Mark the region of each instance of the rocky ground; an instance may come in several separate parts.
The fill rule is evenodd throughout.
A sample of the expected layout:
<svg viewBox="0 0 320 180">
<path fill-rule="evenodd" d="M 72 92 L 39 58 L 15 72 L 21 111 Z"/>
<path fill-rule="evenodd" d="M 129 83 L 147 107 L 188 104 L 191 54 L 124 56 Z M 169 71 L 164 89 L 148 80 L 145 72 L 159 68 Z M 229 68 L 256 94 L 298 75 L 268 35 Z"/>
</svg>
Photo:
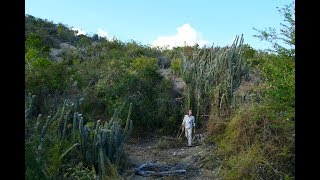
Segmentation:
<svg viewBox="0 0 320 180">
<path fill-rule="evenodd" d="M 201 144 L 201 145 L 190 147 L 187 146 L 187 141 L 184 136 L 180 141 L 166 137 L 159 137 L 155 136 L 148 139 L 144 139 L 130 140 L 124 145 L 125 153 L 129 160 L 132 164 L 124 174 L 125 179 L 213 179 L 213 178 L 217 179 L 215 175 L 215 171 L 210 171 L 203 168 L 203 161 L 206 155 L 212 152 L 215 147 L 214 145 Z M 176 166 L 177 165 L 182 166 L 186 169 L 186 173 L 180 175 L 170 176 L 161 176 L 163 177 L 156 176 L 146 177 L 139 175 L 135 174 L 134 168 L 136 168 L 143 164 L 150 162 Z"/>
</svg>

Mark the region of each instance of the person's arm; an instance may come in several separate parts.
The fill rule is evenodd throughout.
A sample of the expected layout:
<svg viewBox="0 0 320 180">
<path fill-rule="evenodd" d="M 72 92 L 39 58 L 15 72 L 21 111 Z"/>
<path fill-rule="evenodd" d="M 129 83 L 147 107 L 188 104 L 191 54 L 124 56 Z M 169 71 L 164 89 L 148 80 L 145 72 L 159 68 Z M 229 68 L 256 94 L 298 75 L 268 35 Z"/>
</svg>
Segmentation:
<svg viewBox="0 0 320 180">
<path fill-rule="evenodd" d="M 195 125 L 196 127 L 195 122 L 195 118 L 193 118 L 193 132 L 195 135 Z"/>
<path fill-rule="evenodd" d="M 184 131 L 185 127 L 185 123 L 186 121 L 185 116 L 184 116 L 182 124 L 182 131 Z"/>
</svg>

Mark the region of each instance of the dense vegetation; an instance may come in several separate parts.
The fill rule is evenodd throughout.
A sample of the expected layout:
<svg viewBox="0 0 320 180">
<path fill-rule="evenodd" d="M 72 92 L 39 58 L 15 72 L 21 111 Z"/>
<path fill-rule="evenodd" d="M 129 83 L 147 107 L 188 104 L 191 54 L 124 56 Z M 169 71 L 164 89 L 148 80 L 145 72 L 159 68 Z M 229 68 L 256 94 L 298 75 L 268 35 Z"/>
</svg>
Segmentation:
<svg viewBox="0 0 320 180">
<path fill-rule="evenodd" d="M 209 141 L 217 143 L 218 148 L 212 155 L 207 158 L 207 168 L 219 167 L 219 174 L 227 179 L 256 179 L 265 178 L 269 179 L 294 178 L 295 174 L 295 77 L 295 32 L 294 9 L 294 2 L 279 10 L 283 15 L 287 24 L 282 24 L 281 34 L 277 34 L 275 30 L 269 31 L 260 31 L 258 36 L 263 40 L 269 40 L 273 45 L 274 49 L 268 52 L 257 51 L 248 46 L 244 47 L 243 57 L 246 61 L 251 63 L 252 71 L 253 84 L 249 85 L 244 89 L 236 93 L 242 101 L 238 108 L 231 113 L 230 116 L 222 117 L 212 111 L 211 120 L 208 126 L 208 131 L 212 134 Z M 281 46 L 278 40 L 283 40 L 288 46 Z M 218 163 L 212 159 L 219 159 Z"/>
<path fill-rule="evenodd" d="M 218 169 L 218 175 L 227 179 L 264 179 L 295 178 L 295 113 L 295 83 L 295 38 L 294 3 L 280 10 L 288 24 L 282 24 L 280 36 L 271 28 L 267 31 L 258 30 L 258 38 L 269 41 L 273 44 L 273 49 L 266 51 L 256 50 L 244 42 L 243 36 L 237 37 L 230 47 L 203 47 L 193 46 L 177 47 L 171 50 L 167 49 L 151 48 L 132 41 L 124 43 L 116 39 L 109 40 L 98 36 L 78 35 L 66 25 L 58 24 L 29 15 L 25 16 L 25 83 L 26 105 L 25 117 L 26 179 L 45 178 L 77 178 L 86 179 L 120 177 L 122 171 L 127 165 L 122 145 L 129 137 L 145 137 L 151 133 L 171 135 L 179 128 L 182 116 L 188 109 L 192 108 L 198 122 L 196 126 L 205 127 L 208 133 L 207 143 L 214 143 L 219 147 L 211 152 L 204 161 L 207 169 Z M 160 74 L 159 70 L 165 68 L 172 70 L 171 78 L 181 77 L 185 83 L 185 92 L 176 91 L 172 81 Z M 283 40 L 290 48 L 282 46 L 277 40 Z"/>
<path fill-rule="evenodd" d="M 166 54 L 161 53 L 160 49 L 152 49 L 133 42 L 123 43 L 116 39 L 110 40 L 94 36 L 90 37 L 84 35 L 76 36 L 74 31 L 61 24 L 57 25 L 45 20 L 26 15 L 25 68 L 26 98 L 29 93 L 35 96 L 26 115 L 26 122 L 30 122 L 26 128 L 27 133 L 26 138 L 27 143 L 26 156 L 27 177 L 42 177 L 44 173 L 49 177 L 56 177 L 61 174 L 61 162 L 50 162 L 55 154 L 60 156 L 63 149 L 77 142 L 71 140 L 71 131 L 73 126 L 77 126 L 72 119 L 74 113 L 80 113 L 84 124 L 90 129 L 97 129 L 96 123 L 99 119 L 102 124 L 108 122 L 116 116 L 118 123 L 123 129 L 126 123 L 128 111 L 131 103 L 130 118 L 133 122 L 133 136 L 140 136 L 155 131 L 159 133 L 172 133 L 180 119 L 182 102 L 174 101 L 175 96 L 180 96 L 179 92 L 172 89 L 172 83 L 159 74 L 158 59 L 165 58 Z M 42 138 L 46 141 L 53 141 L 44 148 L 48 154 L 41 156 L 43 160 L 47 158 L 46 167 L 39 166 L 40 162 L 36 163 L 34 153 L 39 145 Z M 41 130 L 33 130 L 36 122 L 44 122 L 49 119 L 47 123 L 60 121 L 61 123 L 48 129 L 49 137 L 36 138 Z M 83 158 L 77 159 L 80 155 L 75 152 L 66 165 L 81 163 L 83 167 L 90 167 L 90 162 L 82 163 Z M 53 133 L 59 129 L 65 132 L 67 144 L 57 147 L 53 144 L 62 144 L 59 138 Z M 66 100 L 72 108 L 68 111 L 58 112 Z M 53 50 L 61 51 L 55 55 L 51 54 Z M 49 126 L 44 123 L 40 123 L 36 126 Z M 101 170 L 95 163 L 96 171 Z M 70 115 L 62 114 L 68 112 Z M 63 124 L 64 120 L 67 124 Z"/>
<path fill-rule="evenodd" d="M 64 42 L 61 38 L 58 30 L 48 31 L 49 27 L 55 29 L 60 29 L 61 25 L 53 25 L 52 23 L 28 16 L 26 16 L 26 27 L 31 23 L 33 28 L 26 28 L 26 92 L 37 96 L 34 111 L 34 115 L 41 113 L 45 114 L 55 110 L 62 104 L 63 99 L 67 99 L 84 98 L 83 104 L 80 108 L 85 120 L 92 121 L 100 120 L 105 121 L 112 116 L 115 109 L 128 109 L 129 104 L 133 103 L 132 119 L 135 119 L 136 132 L 141 132 L 137 128 L 145 128 L 143 132 L 150 132 L 154 130 L 165 126 L 168 131 L 172 131 L 169 126 L 174 124 L 173 120 L 180 114 L 181 105 L 175 102 L 167 101 L 178 95 L 171 89 L 172 83 L 161 76 L 158 71 L 159 68 L 156 63 L 158 59 L 165 55 L 158 50 L 140 45 L 135 42 L 123 43 L 115 39 L 110 41 L 104 38 L 99 38 L 96 42 L 94 37 L 83 36 L 79 38 L 73 34 L 65 32 L 65 39 L 69 39 L 68 44 L 69 48 L 62 48 L 62 52 L 58 55 L 64 60 L 54 59 L 49 53 L 49 49 L 55 47 L 46 41 L 47 36 L 51 36 L 51 41 Z M 78 45 L 84 38 L 88 41 L 86 45 Z M 162 107 L 162 111 L 158 110 Z"/>
</svg>

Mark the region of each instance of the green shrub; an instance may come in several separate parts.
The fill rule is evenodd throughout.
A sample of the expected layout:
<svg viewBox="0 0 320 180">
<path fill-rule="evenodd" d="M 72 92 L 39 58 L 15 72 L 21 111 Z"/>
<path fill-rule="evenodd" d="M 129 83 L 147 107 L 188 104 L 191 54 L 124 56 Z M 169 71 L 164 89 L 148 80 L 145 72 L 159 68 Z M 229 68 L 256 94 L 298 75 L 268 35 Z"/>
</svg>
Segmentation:
<svg viewBox="0 0 320 180">
<path fill-rule="evenodd" d="M 89 180 L 96 179 L 96 174 L 94 169 L 93 167 L 90 171 L 87 167 L 84 166 L 82 162 L 80 162 L 77 166 L 73 167 L 73 166 L 66 167 L 65 173 L 64 173 L 63 177 L 69 179 L 80 179 Z"/>
<path fill-rule="evenodd" d="M 222 131 L 220 135 L 215 134 L 214 142 L 218 144 L 218 149 L 215 151 L 216 155 L 222 159 L 220 166 L 220 175 L 227 179 L 245 179 L 253 177 L 254 179 L 267 177 L 271 178 L 284 178 L 285 176 L 292 177 L 294 176 L 294 140 L 293 136 L 294 132 L 294 123 L 287 120 L 282 117 L 276 117 L 274 109 L 266 109 L 269 107 L 265 105 L 254 105 L 256 106 L 242 107 L 232 116 L 227 124 L 225 131 Z"/>
<path fill-rule="evenodd" d="M 171 67 L 175 75 L 178 76 L 181 74 L 181 59 L 176 59 L 172 62 Z"/>
</svg>

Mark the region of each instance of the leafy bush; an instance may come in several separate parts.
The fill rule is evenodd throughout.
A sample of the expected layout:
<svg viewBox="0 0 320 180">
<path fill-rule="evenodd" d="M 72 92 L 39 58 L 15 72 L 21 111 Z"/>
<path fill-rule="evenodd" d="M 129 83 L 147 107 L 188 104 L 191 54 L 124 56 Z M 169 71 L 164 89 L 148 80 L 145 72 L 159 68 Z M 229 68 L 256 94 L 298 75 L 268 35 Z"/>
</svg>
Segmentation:
<svg viewBox="0 0 320 180">
<path fill-rule="evenodd" d="M 80 179 L 89 180 L 96 179 L 96 174 L 93 167 L 92 170 L 90 170 L 86 167 L 84 166 L 82 162 L 80 162 L 76 167 L 72 167 L 72 166 L 67 168 L 65 173 L 63 177 L 69 179 Z"/>
<path fill-rule="evenodd" d="M 175 75 L 177 76 L 181 75 L 181 59 L 176 59 L 172 62 L 171 67 Z"/>
</svg>

